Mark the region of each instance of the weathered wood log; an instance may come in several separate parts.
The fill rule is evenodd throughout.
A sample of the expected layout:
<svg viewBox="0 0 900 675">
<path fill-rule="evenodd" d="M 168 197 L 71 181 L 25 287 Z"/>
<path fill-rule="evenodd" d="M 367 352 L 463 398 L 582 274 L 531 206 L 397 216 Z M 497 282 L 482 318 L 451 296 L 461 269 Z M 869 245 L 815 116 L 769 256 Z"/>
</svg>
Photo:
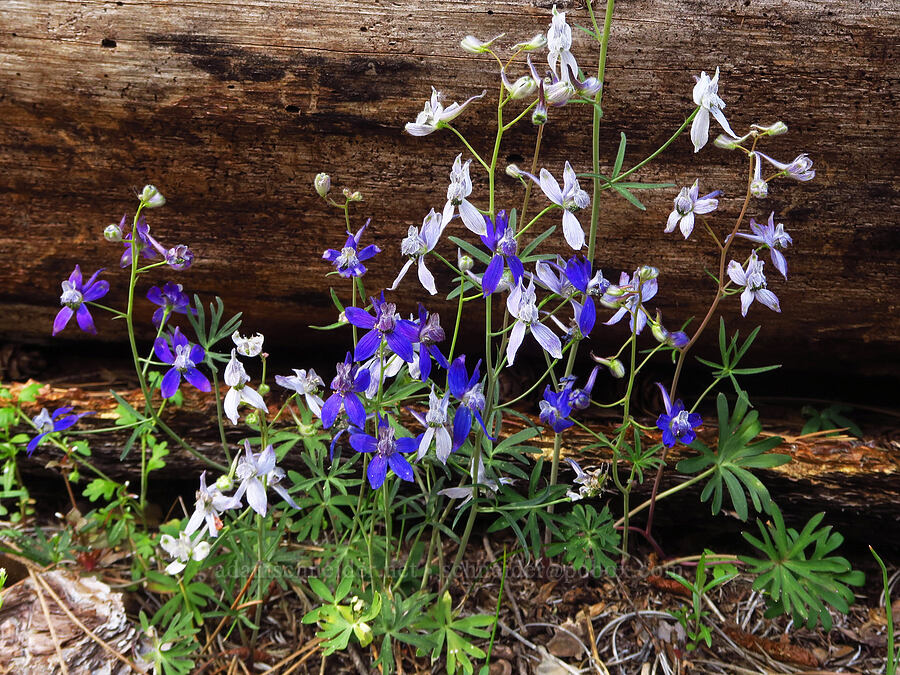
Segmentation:
<svg viewBox="0 0 900 675">
<path fill-rule="evenodd" d="M 373 215 L 368 237 L 385 248 L 366 279 L 369 290 L 388 286 L 400 267 L 399 239 L 432 208 L 442 206 L 451 159 L 461 148 L 449 132 L 413 139 L 401 129 L 420 110 L 432 83 L 460 102 L 494 82 L 492 59 L 461 53 L 457 42 L 467 33 L 487 37 L 506 31 L 510 43 L 547 29 L 550 1 L 520 0 L 435 3 L 413 0 L 324 3 L 287 0 L 148 3 L 98 0 L 6 0 L 0 8 L 0 281 L 0 339 L 33 342 L 48 339 L 61 281 L 77 262 L 86 268 L 109 267 L 110 305 L 123 303 L 125 278 L 115 270 L 120 248 L 102 241 L 101 228 L 135 206 L 130 190 L 151 181 L 170 199 L 167 207 L 148 214 L 155 233 L 166 243 L 187 242 L 199 256 L 192 270 L 180 278 L 190 291 L 220 295 L 274 346 L 333 345 L 332 335 L 310 332 L 307 324 L 333 321 L 321 250 L 342 244 L 344 224 L 311 190 L 312 177 L 322 169 L 365 196 L 354 225 Z M 721 92 L 734 128 L 784 119 L 792 130 L 765 148 L 784 160 L 806 150 L 814 159 L 818 177 L 811 183 L 773 186 L 768 200 L 753 203 L 750 215 L 763 221 L 772 210 L 794 237 L 788 284 L 770 279 L 784 310 L 779 316 L 755 306 L 741 326 L 767 323 L 758 343 L 771 359 L 802 368 L 897 376 L 900 318 L 893 295 L 900 281 L 897 188 L 889 173 L 899 164 L 894 113 L 900 90 L 900 46 L 896 39 L 899 8 L 886 0 L 840 3 L 769 0 L 750 4 L 719 0 L 699 6 L 685 0 L 637 0 L 617 5 L 607 74 L 601 147 L 603 170 L 609 170 L 622 129 L 629 135 L 628 167 L 657 147 L 691 110 L 692 74 L 722 66 Z M 604 192 L 597 262 L 610 277 L 648 261 L 662 268 L 661 291 L 653 301 L 673 325 L 704 313 L 707 300 L 691 283 L 715 264 L 699 230 L 686 244 L 662 233 L 674 189 L 643 194 L 645 213 Z M 739 209 L 745 174 L 739 156 L 709 147 L 697 156 L 685 136 L 638 179 L 688 185 L 699 175 L 702 189 L 725 190 L 716 222 L 723 228 Z M 558 174 L 566 158 L 581 172 L 590 167 L 586 108 L 553 109 L 544 136 L 541 163 Z M 493 107 L 486 98 L 457 121 L 476 148 L 488 152 Z M 529 163 L 535 132 L 527 125 L 508 134 L 499 161 Z M 100 341 L 124 342 L 123 324 L 100 319 Z M 586 68 L 597 58 L 586 37 L 575 29 L 575 51 Z M 500 205 L 520 203 L 514 181 L 500 175 Z M 613 328 L 594 337 L 598 353 L 622 334 Z M 476 169 L 474 201 L 485 202 L 486 179 Z M 560 0 L 574 22 L 587 24 L 585 10 Z M 90 340 L 73 328 L 56 339 Z M 402 294 L 401 310 L 413 309 L 411 294 Z M 437 285 L 446 293 L 450 278 L 441 271 Z"/>
<path fill-rule="evenodd" d="M 758 473 L 775 498 L 795 518 L 825 510 L 829 512 L 830 522 L 852 528 L 862 538 L 892 533 L 893 540 L 900 540 L 900 527 L 896 518 L 897 504 L 900 500 L 900 443 L 884 437 L 862 441 L 848 437 L 796 436 L 781 431 L 784 442 L 773 451 L 792 456 L 790 464 Z M 218 461 L 224 461 L 214 423 L 215 407 L 207 395 L 187 390 L 183 407 L 169 412 L 165 420 L 203 454 Z M 82 425 L 109 426 L 115 415 L 115 403 L 106 393 L 75 388 L 56 388 L 45 386 L 34 408 L 74 404 L 79 410 L 90 409 L 98 412 L 95 416 L 83 418 Z M 122 462 L 119 458 L 127 433 L 93 435 L 90 439 L 94 465 L 115 479 L 136 481 L 140 471 L 140 456 L 134 451 Z M 152 474 L 154 483 L 182 490 L 196 482 L 203 465 L 174 443 L 169 443 L 171 453 L 165 457 L 166 466 Z M 562 454 L 577 459 L 585 468 L 610 462 L 611 454 L 607 449 L 593 447 L 593 438 L 576 427 L 565 433 Z M 47 445 L 22 464 L 23 473 L 36 478 L 45 474 L 42 467 L 59 458 L 59 451 Z M 673 467 L 677 461 L 693 454 L 689 448 L 677 447 L 668 455 L 668 467 L 662 487 L 667 489 L 685 479 L 676 475 Z M 528 442 L 541 448 L 547 460 L 552 456 L 553 434 L 545 434 Z M 505 438 L 525 427 L 522 419 L 507 417 L 501 433 Z M 680 502 L 694 513 L 701 485 L 680 496 Z M 613 423 L 601 420 L 586 420 L 587 424 L 611 437 L 615 434 Z M 716 431 L 713 424 L 700 429 L 699 438 L 710 447 L 715 447 Z M 297 452 L 287 454 L 281 463 L 282 467 L 305 471 Z M 235 429 L 226 423 L 231 431 L 229 435 L 232 451 L 236 450 L 246 428 Z M 141 406 L 140 390 L 123 391 L 123 396 L 136 407 Z M 634 488 L 638 498 L 646 498 L 652 484 L 651 475 L 644 484 Z M 659 443 L 659 433 L 648 432 L 644 439 L 645 444 Z M 569 480 L 572 474 L 566 470 L 560 480 Z"/>
</svg>

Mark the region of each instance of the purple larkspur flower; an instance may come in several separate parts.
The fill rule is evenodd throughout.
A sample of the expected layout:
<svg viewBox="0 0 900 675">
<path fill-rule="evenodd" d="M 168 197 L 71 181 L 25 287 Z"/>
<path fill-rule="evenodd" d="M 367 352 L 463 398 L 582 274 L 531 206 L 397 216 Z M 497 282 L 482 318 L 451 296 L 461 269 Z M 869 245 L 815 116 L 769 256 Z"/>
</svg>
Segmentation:
<svg viewBox="0 0 900 675">
<path fill-rule="evenodd" d="M 190 307 L 190 298 L 183 290 L 183 285 L 169 281 L 165 283 L 162 287 L 154 286 L 149 289 L 146 298 L 158 306 L 152 317 L 152 322 L 157 328 L 174 313 L 190 314 L 197 315 L 197 310 Z"/>
<path fill-rule="evenodd" d="M 276 456 L 273 446 L 269 445 L 259 453 L 252 453 L 249 440 L 244 440 L 245 455 L 239 459 L 235 472 L 237 477 L 241 482 L 232 499 L 238 503 L 246 492 L 248 506 L 261 516 L 265 516 L 267 511 L 267 488 L 271 488 L 294 509 L 300 509 L 284 487 L 279 484 L 285 475 L 284 470 L 276 466 Z"/>
<path fill-rule="evenodd" d="M 368 259 L 381 252 L 379 247 L 373 244 L 368 245 L 359 250 L 360 239 L 372 219 L 368 219 L 364 225 L 354 235 L 347 231 L 348 237 L 343 247 L 340 251 L 333 249 L 329 249 L 324 252 L 322 258 L 332 263 L 338 273 L 345 278 L 363 276 L 367 269 L 361 262 Z"/>
<path fill-rule="evenodd" d="M 465 441 L 471 429 L 473 417 L 478 421 L 485 434 L 490 438 L 482 414 L 486 403 L 483 391 L 483 385 L 480 380 L 480 359 L 476 364 L 472 376 L 468 378 L 465 362 L 465 355 L 461 355 L 453 361 L 448 370 L 448 387 L 452 395 L 461 402 L 454 417 L 453 432 L 453 446 L 454 450 L 460 447 Z"/>
<path fill-rule="evenodd" d="M 574 256 L 566 262 L 565 272 L 569 281 L 577 290 L 586 295 L 594 297 L 602 296 L 606 291 L 610 284 L 603 276 L 602 271 L 598 269 L 597 272 L 592 274 L 592 266 L 591 261 L 584 256 Z"/>
<path fill-rule="evenodd" d="M 496 290 L 499 284 L 505 268 L 508 267 L 515 283 L 518 283 L 524 274 L 524 267 L 517 255 L 518 251 L 518 244 L 515 238 L 515 234 L 509 226 L 508 216 L 505 210 L 499 210 L 493 220 L 488 216 L 484 216 L 486 227 L 486 234 L 480 237 L 483 243 L 493 255 L 484 274 L 481 282 L 484 296 L 488 296 Z"/>
<path fill-rule="evenodd" d="M 595 366 L 592 370 L 583 388 L 574 388 L 576 380 L 575 376 L 568 376 L 568 378 L 561 378 L 559 383 L 563 384 L 568 391 L 568 400 L 573 410 L 585 410 L 590 406 L 592 389 L 595 384 L 596 378 L 599 371 L 599 366 Z"/>
<path fill-rule="evenodd" d="M 737 232 L 738 236 L 762 245 L 769 248 L 772 263 L 785 279 L 787 278 L 787 262 L 781 250 L 792 244 L 792 238 L 784 230 L 784 224 L 774 224 L 774 210 L 770 215 L 767 224 L 761 225 L 751 218 L 750 225 L 753 235 Z"/>
<path fill-rule="evenodd" d="M 170 398 L 177 392 L 182 377 L 193 386 L 199 390 L 205 392 L 211 391 L 211 386 L 207 378 L 197 369 L 197 365 L 203 361 L 205 356 L 205 350 L 198 344 L 192 344 L 181 332 L 177 326 L 171 336 L 159 336 L 154 343 L 154 352 L 161 361 L 172 366 L 163 377 L 160 387 L 162 398 Z"/>
<path fill-rule="evenodd" d="M 417 341 L 419 345 L 418 360 L 419 380 L 426 381 L 430 375 L 432 366 L 431 361 L 432 357 L 442 367 L 446 369 L 449 367 L 448 361 L 436 345 L 445 339 L 445 333 L 440 324 L 440 317 L 438 313 L 428 313 L 420 303 L 418 307 L 418 319 L 417 323 L 418 333 Z"/>
<path fill-rule="evenodd" d="M 717 190 L 699 198 L 699 179 L 697 179 L 690 188 L 683 187 L 674 201 L 674 207 L 668 218 L 664 232 L 672 233 L 677 225 L 679 227 L 685 239 L 689 237 L 694 227 L 695 221 L 695 214 L 703 214 L 711 212 L 717 208 L 719 201 L 715 198 L 722 192 Z"/>
<path fill-rule="evenodd" d="M 568 278 L 562 265 L 562 259 L 557 255 L 556 262 L 542 261 L 535 262 L 535 273 L 538 285 L 555 294 L 563 298 L 567 299 L 573 296 L 577 290 Z"/>
<path fill-rule="evenodd" d="M 164 255 L 166 263 L 173 269 L 179 271 L 187 269 L 191 266 L 194 260 L 194 254 L 188 246 L 183 244 L 180 244 L 167 250 Z"/>
<path fill-rule="evenodd" d="M 120 259 L 120 267 L 125 267 L 131 264 L 133 255 L 135 236 L 137 233 L 136 246 L 139 250 L 142 257 L 149 259 L 154 259 L 157 255 L 166 256 L 166 250 L 150 233 L 150 228 L 143 216 L 140 216 L 132 232 L 123 239 L 125 249 Z M 124 228 L 125 218 L 123 215 L 122 225 Z"/>
<path fill-rule="evenodd" d="M 630 327 L 634 333 L 639 334 L 646 325 L 648 320 L 646 311 L 644 307 L 645 303 L 656 295 L 658 288 L 657 278 L 642 279 L 640 269 L 635 271 L 632 278 L 626 272 L 621 273 L 619 283 L 615 285 L 610 285 L 603 297 L 603 303 L 608 306 L 616 307 L 617 311 L 604 325 L 611 325 L 616 324 L 627 314 L 631 314 Z"/>
<path fill-rule="evenodd" d="M 361 428 L 365 426 L 366 414 L 365 409 L 357 394 L 366 390 L 369 384 L 370 378 L 369 371 L 358 367 L 351 359 L 351 355 L 348 351 L 344 362 L 336 363 L 336 375 L 331 383 L 332 394 L 324 403 L 321 410 L 321 417 L 324 428 L 331 428 L 342 408 L 347 415 L 351 424 Z"/>
<path fill-rule="evenodd" d="M 507 297 L 507 308 L 509 312 L 516 320 L 510 332 L 506 353 L 508 366 L 513 365 L 516 354 L 524 339 L 526 332 L 530 332 L 541 347 L 554 358 L 562 358 L 560 339 L 553 331 L 541 322 L 536 303 L 536 297 L 533 285 L 533 279 L 531 279 L 528 286 L 524 287 L 521 280 Z"/>
<path fill-rule="evenodd" d="M 38 432 L 40 433 L 30 440 L 26 447 L 27 455 L 30 457 L 33 452 L 43 441 L 46 436 L 51 433 L 62 431 L 71 427 L 83 416 L 94 414 L 93 412 L 87 412 L 76 414 L 70 414 L 73 409 L 70 405 L 55 410 L 51 415 L 46 408 L 42 408 L 41 412 L 31 420 Z"/>
<path fill-rule="evenodd" d="M 74 315 L 81 330 L 93 334 L 97 333 L 90 311 L 85 303 L 98 300 L 107 294 L 109 290 L 109 283 L 104 280 L 97 280 L 98 275 L 105 270 L 98 270 L 84 283 L 80 268 L 77 264 L 68 279 L 62 282 L 62 293 L 60 297 L 60 303 L 62 307 L 55 318 L 53 326 L 53 336 L 63 330 Z"/>
<path fill-rule="evenodd" d="M 540 420 L 546 425 L 552 428 L 555 433 L 559 433 L 573 426 L 574 422 L 567 417 L 573 412 L 569 401 L 570 393 L 569 387 L 565 387 L 560 391 L 555 393 L 549 384 L 544 390 L 543 397 L 539 404 L 540 408 Z"/>
<path fill-rule="evenodd" d="M 419 439 L 412 437 L 396 438 L 394 428 L 386 417 L 378 415 L 376 437 L 360 432 L 350 434 L 350 444 L 356 452 L 373 454 L 367 469 L 367 477 L 372 490 L 378 489 L 383 485 L 389 468 L 402 480 L 410 482 L 414 480 L 414 469 L 401 453 L 414 452 L 419 444 Z"/>
<path fill-rule="evenodd" d="M 415 359 L 413 344 L 418 338 L 419 330 L 412 321 L 401 319 L 396 310 L 396 305 L 385 301 L 383 292 L 379 298 L 371 298 L 375 312 L 374 316 L 362 309 L 351 306 L 345 307 L 345 315 L 348 321 L 355 326 L 369 330 L 359 341 L 354 351 L 354 361 L 365 361 L 374 354 L 384 339 L 391 351 L 408 363 Z"/>
<path fill-rule="evenodd" d="M 694 429 L 703 423 L 700 414 L 688 412 L 680 399 L 672 403 L 668 392 L 661 383 L 657 383 L 662 395 L 665 408 L 665 412 L 660 415 L 657 421 L 657 426 L 662 432 L 662 440 L 665 446 L 670 447 L 675 445 L 676 440 L 687 446 L 697 438 Z"/>
<path fill-rule="evenodd" d="M 767 289 L 767 282 L 763 270 L 764 262 L 759 260 L 755 250 L 750 255 L 746 268 L 742 268 L 737 261 L 731 260 L 727 269 L 728 275 L 732 281 L 739 286 L 743 286 L 744 290 L 741 295 L 741 304 L 742 316 L 746 316 L 748 310 L 753 301 L 757 300 L 774 311 L 781 312 L 778 299 L 773 292 Z"/>
</svg>

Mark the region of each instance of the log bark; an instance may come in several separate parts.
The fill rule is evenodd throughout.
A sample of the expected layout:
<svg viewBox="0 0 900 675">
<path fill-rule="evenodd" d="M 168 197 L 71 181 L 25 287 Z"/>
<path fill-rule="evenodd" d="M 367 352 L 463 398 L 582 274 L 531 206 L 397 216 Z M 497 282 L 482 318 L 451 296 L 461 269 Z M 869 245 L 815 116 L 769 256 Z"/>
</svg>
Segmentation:
<svg viewBox="0 0 900 675">
<path fill-rule="evenodd" d="M 125 277 L 116 271 L 120 248 L 101 240 L 103 226 L 135 208 L 132 190 L 150 181 L 160 187 L 170 203 L 147 215 L 157 235 L 169 245 L 184 241 L 195 248 L 199 260 L 181 279 L 189 291 L 220 295 L 274 346 L 334 347 L 333 336 L 308 330 L 307 325 L 334 320 L 321 252 L 344 241 L 342 218 L 315 196 L 310 183 L 319 170 L 364 195 L 353 226 L 372 215 L 369 238 L 384 248 L 366 281 L 372 291 L 389 285 L 401 266 L 399 239 L 433 207 L 442 207 L 452 157 L 462 149 L 447 131 L 418 139 L 402 133 L 403 123 L 415 118 L 433 83 L 459 102 L 494 82 L 492 59 L 462 53 L 457 41 L 472 33 L 484 38 L 506 31 L 510 43 L 547 29 L 550 3 L 539 0 L 428 2 L 411 0 L 321 3 L 304 0 L 150 2 L 91 0 L 6 0 L 0 8 L 0 247 L 0 341 L 46 341 L 58 303 L 59 283 L 78 262 L 85 268 L 109 267 L 110 305 L 123 304 Z M 747 320 L 738 321 L 736 300 L 728 302 L 730 323 L 747 328 L 766 322 L 759 344 L 773 360 L 797 364 L 799 368 L 897 376 L 900 318 L 893 293 L 900 282 L 895 111 L 900 89 L 900 45 L 895 38 L 900 10 L 887 0 L 846 3 L 802 0 L 714 1 L 701 5 L 687 0 L 631 0 L 617 4 L 607 74 L 601 147 L 603 169 L 609 171 L 622 130 L 629 136 L 628 167 L 657 147 L 691 110 L 692 75 L 722 67 L 721 92 L 734 128 L 784 119 L 792 130 L 765 148 L 783 160 L 809 151 L 818 175 L 811 184 L 774 184 L 768 200 L 754 203 L 750 215 L 764 221 L 772 210 L 794 236 L 788 284 L 770 275 L 784 312 L 778 316 L 754 305 Z M 604 192 L 597 262 L 609 278 L 647 262 L 661 267 L 661 290 L 653 302 L 673 325 L 704 314 L 707 300 L 693 285 L 714 262 L 699 230 L 686 244 L 662 233 L 674 190 L 644 193 L 645 213 Z M 697 156 L 686 137 L 637 178 L 688 185 L 700 176 L 702 190 L 725 190 L 717 220 L 722 228 L 738 211 L 745 171 L 738 156 L 709 147 Z M 590 167 L 587 108 L 552 109 L 540 163 L 559 174 L 566 158 L 581 172 Z M 458 118 L 459 127 L 482 153 L 490 149 L 491 104 L 487 98 Z M 507 135 L 499 163 L 530 161 L 535 131 L 527 124 Z M 574 50 L 585 68 L 593 67 L 596 53 L 576 28 Z M 122 324 L 101 319 L 99 341 L 125 343 Z M 513 207 L 520 198 L 513 180 L 500 176 L 500 204 Z M 59 338 L 69 351 L 91 339 L 71 328 Z M 587 24 L 586 12 L 571 2 L 558 2 L 574 22 Z M 613 328 L 594 337 L 597 352 L 623 336 Z M 474 200 L 485 202 L 486 179 L 476 170 Z M 414 308 L 412 292 L 398 296 L 403 312 Z M 438 273 L 439 289 L 449 291 L 449 276 Z"/>
</svg>

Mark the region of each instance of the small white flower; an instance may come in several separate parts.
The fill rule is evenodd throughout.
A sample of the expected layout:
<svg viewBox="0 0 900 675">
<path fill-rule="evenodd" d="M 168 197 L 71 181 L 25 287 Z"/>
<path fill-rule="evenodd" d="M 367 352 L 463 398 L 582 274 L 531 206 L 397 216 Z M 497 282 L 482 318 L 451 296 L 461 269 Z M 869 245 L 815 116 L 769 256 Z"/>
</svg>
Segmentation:
<svg viewBox="0 0 900 675">
<path fill-rule="evenodd" d="M 441 102 L 442 95 L 432 86 L 432 95 L 430 100 L 426 102 L 422 111 L 417 115 L 416 121 L 405 124 L 405 130 L 410 134 L 416 136 L 423 136 L 428 135 L 441 128 L 454 119 L 474 100 L 482 98 L 486 94 L 486 90 L 479 95 L 471 97 L 461 105 L 455 102 L 445 108 Z"/>
<path fill-rule="evenodd" d="M 170 535 L 164 533 L 160 538 L 160 545 L 174 560 L 165 569 L 167 574 L 174 575 L 183 571 L 190 560 L 201 561 L 209 555 L 210 545 L 206 542 L 200 541 L 200 537 L 192 541 L 188 532 L 182 531 L 177 539 Z"/>
<path fill-rule="evenodd" d="M 446 227 L 452 218 L 456 209 L 458 208 L 460 216 L 467 228 L 474 233 L 482 236 L 486 234 L 486 225 L 484 216 L 478 210 L 467 198 L 472 193 L 472 183 L 469 169 L 472 159 L 462 162 L 460 153 L 455 159 L 450 174 L 450 182 L 447 192 L 447 200 L 443 209 L 441 223 L 441 228 Z"/>
<path fill-rule="evenodd" d="M 510 332 L 507 348 L 507 364 L 512 367 L 517 352 L 528 329 L 542 348 L 555 358 L 562 358 L 561 343 L 558 336 L 549 328 L 540 322 L 532 277 L 527 288 L 523 287 L 522 280 L 514 287 L 507 298 L 507 308 L 509 312 L 516 320 Z"/>
<path fill-rule="evenodd" d="M 231 359 L 226 367 L 223 379 L 230 388 L 225 397 L 224 406 L 224 411 L 226 415 L 233 424 L 238 424 L 239 417 L 238 409 L 239 403 L 244 402 L 264 412 L 268 411 L 267 407 L 261 395 L 253 388 L 246 386 L 250 379 L 241 363 L 236 357 L 236 349 L 231 350 Z"/>
<path fill-rule="evenodd" d="M 720 194 L 718 190 L 699 198 L 699 178 L 693 184 L 691 188 L 683 187 L 674 201 L 674 208 L 668 218 L 664 232 L 669 233 L 673 232 L 678 225 L 685 239 L 689 237 L 694 227 L 695 221 L 695 214 L 703 214 L 711 212 L 717 208 L 718 204 L 716 197 Z"/>
<path fill-rule="evenodd" d="M 700 108 L 693 121 L 691 129 L 691 138 L 696 153 L 707 143 L 711 114 L 727 133 L 733 138 L 737 138 L 737 134 L 732 130 L 722 110 L 726 105 L 718 95 L 719 68 L 717 67 L 714 77 L 710 79 L 706 72 L 702 71 L 693 89 L 693 102 Z"/>
<path fill-rule="evenodd" d="M 774 311 L 780 312 L 780 304 L 775 294 L 767 289 L 766 277 L 763 272 L 764 262 L 759 260 L 755 250 L 750 255 L 746 268 L 742 268 L 737 261 L 731 260 L 727 269 L 728 275 L 732 281 L 739 286 L 743 286 L 744 290 L 741 295 L 741 304 L 742 316 L 746 316 L 748 310 L 753 301 L 757 300 Z"/>
<path fill-rule="evenodd" d="M 773 159 L 761 152 L 755 153 L 765 159 L 776 168 L 783 172 L 787 176 L 793 179 L 804 182 L 811 180 L 815 177 L 815 170 L 812 169 L 813 162 L 805 153 L 797 156 L 791 163 L 783 163 Z"/>
<path fill-rule="evenodd" d="M 453 448 L 453 443 L 448 427 L 449 389 L 440 400 L 432 387 L 429 396 L 429 409 L 423 421 L 419 414 L 415 415 L 426 427 L 419 445 L 416 460 L 420 460 L 426 455 L 432 444 L 434 442 L 437 459 L 445 465 Z"/>
<path fill-rule="evenodd" d="M 262 351 L 264 336 L 258 333 L 250 337 L 244 337 L 236 330 L 231 336 L 238 353 L 244 356 L 251 357 L 258 356 Z"/>
<path fill-rule="evenodd" d="M 195 511 L 190 518 L 184 531 L 186 535 L 191 535 L 205 523 L 210 536 L 215 538 L 222 525 L 219 514 L 227 510 L 238 506 L 239 502 L 232 498 L 222 494 L 217 485 L 210 488 L 206 486 L 206 470 L 200 476 L 200 487 L 196 493 Z"/>
<path fill-rule="evenodd" d="M 569 246 L 575 250 L 579 250 L 583 247 L 585 238 L 584 232 L 574 213 L 590 206 L 590 197 L 586 191 L 581 189 L 575 173 L 569 162 L 566 161 L 564 171 L 564 185 L 562 190 L 556 179 L 545 169 L 541 169 L 539 184 L 544 193 L 550 201 L 562 207 L 563 211 L 563 219 L 562 224 L 564 237 Z"/>
<path fill-rule="evenodd" d="M 245 455 L 239 459 L 236 470 L 236 474 L 241 483 L 232 499 L 239 501 L 246 491 L 248 506 L 262 516 L 266 516 L 267 508 L 267 501 L 266 488 L 272 488 L 290 505 L 296 509 L 300 508 L 294 501 L 283 487 L 278 484 L 284 477 L 284 470 L 276 466 L 276 458 L 273 446 L 269 445 L 260 453 L 252 453 L 249 440 L 244 440 Z"/>
<path fill-rule="evenodd" d="M 530 41 L 518 43 L 513 46 L 513 51 L 533 51 L 542 48 L 548 44 L 546 36 L 542 33 L 538 33 Z"/>
<path fill-rule="evenodd" d="M 572 29 L 566 24 L 565 12 L 558 12 L 554 4 L 552 23 L 547 33 L 548 59 L 548 66 L 556 73 L 558 60 L 560 65 L 559 79 L 567 83 L 570 82 L 570 71 L 572 77 L 577 78 L 579 70 L 578 65 L 570 50 L 572 45 Z"/>
<path fill-rule="evenodd" d="M 489 52 L 492 44 L 497 40 L 504 36 L 506 34 L 501 34 L 488 41 L 484 42 L 471 35 L 466 36 L 460 43 L 461 48 L 471 53 L 476 53 L 474 54 Z"/>
<path fill-rule="evenodd" d="M 425 264 L 425 255 L 434 249 L 446 224 L 445 220 L 432 209 L 424 219 L 420 230 L 414 226 L 409 227 L 407 236 L 401 241 L 401 251 L 408 259 L 391 286 L 389 290 L 395 290 L 413 263 L 417 262 L 419 280 L 423 287 L 432 295 L 437 293 L 434 277 Z M 481 217 L 482 227 L 485 220 Z"/>
<path fill-rule="evenodd" d="M 144 186 L 140 195 L 139 198 L 145 208 L 157 208 L 162 206 L 166 203 L 166 199 L 158 190 L 155 186 L 149 184 Z"/>
<path fill-rule="evenodd" d="M 324 382 L 314 369 L 307 371 L 303 369 L 293 369 L 295 375 L 291 376 L 286 376 L 276 375 L 275 378 L 276 383 L 285 388 L 292 390 L 305 397 L 306 403 L 309 408 L 317 417 L 321 417 L 321 408 L 324 402 L 322 398 L 318 396 L 318 392 L 324 387 Z"/>
</svg>

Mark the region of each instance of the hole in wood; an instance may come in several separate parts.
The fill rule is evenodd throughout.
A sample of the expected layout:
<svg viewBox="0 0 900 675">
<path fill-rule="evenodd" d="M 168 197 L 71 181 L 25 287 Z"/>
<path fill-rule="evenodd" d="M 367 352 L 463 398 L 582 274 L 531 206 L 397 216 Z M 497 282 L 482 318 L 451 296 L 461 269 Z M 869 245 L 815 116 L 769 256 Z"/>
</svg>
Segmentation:
<svg viewBox="0 0 900 675">
<path fill-rule="evenodd" d="M 104 38 L 101 42 L 101 48 L 116 48 L 117 44 L 115 40 L 110 38 Z"/>
</svg>

